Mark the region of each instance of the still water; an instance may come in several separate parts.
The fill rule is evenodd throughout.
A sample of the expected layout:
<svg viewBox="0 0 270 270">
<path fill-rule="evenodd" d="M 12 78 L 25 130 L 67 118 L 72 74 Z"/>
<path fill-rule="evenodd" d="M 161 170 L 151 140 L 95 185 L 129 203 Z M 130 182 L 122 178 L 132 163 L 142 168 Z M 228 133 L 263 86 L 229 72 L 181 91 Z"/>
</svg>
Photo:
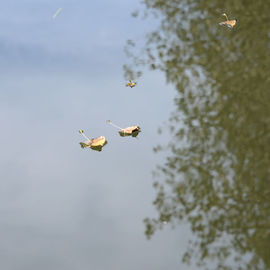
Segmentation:
<svg viewBox="0 0 270 270">
<path fill-rule="evenodd" d="M 269 182 L 270 141 L 269 124 L 270 117 L 269 104 L 269 44 L 270 14 L 265 1 L 194 1 L 165 1 L 145 0 L 142 5 L 133 1 L 53 1 L 15 0 L 3 5 L 0 17 L 2 28 L 0 39 L 1 74 L 0 105 L 1 132 L 0 211 L 0 269 L 14 270 L 49 269 L 119 269 L 270 269 Z M 106 136 L 108 143 L 101 152 L 80 148 L 80 128 L 90 137 Z M 119 136 L 116 129 L 106 123 L 108 119 L 122 127 L 139 125 L 142 131 L 137 138 Z M 234 29 L 219 26 L 224 12 L 232 19 L 238 19 Z M 126 79 L 135 78 L 139 83 L 132 89 L 125 87 Z M 130 52 L 128 58 L 124 52 L 125 42 Z M 122 66 L 128 64 L 124 77 Z M 150 16 L 143 20 L 145 10 Z M 137 76 L 137 71 L 142 71 L 142 77 Z M 52 18 L 61 7 L 61 13 Z M 158 16 L 151 18 L 152 10 Z"/>
<path fill-rule="evenodd" d="M 18 1 L 3 3 L 0 15 L 1 26 L 0 45 L 0 75 L 1 79 L 0 100 L 1 145 L 0 158 L 0 270 L 37 270 L 135 269 L 177 269 L 181 265 L 180 254 L 184 252 L 184 245 L 178 243 L 178 235 L 185 235 L 186 230 L 167 230 L 150 241 L 145 238 L 143 218 L 157 214 L 152 205 L 154 196 L 152 172 L 157 164 L 164 160 L 164 156 L 154 154 L 152 149 L 156 144 L 168 141 L 169 135 L 157 135 L 157 129 L 168 118 L 173 106 L 174 89 L 167 86 L 161 73 L 147 72 L 134 89 L 127 88 L 122 66 L 127 59 L 123 49 L 127 39 L 144 36 L 146 31 L 142 32 L 144 22 L 138 22 L 130 16 L 134 7 L 133 1 L 78 1 Z M 83 139 L 79 133 L 80 128 L 90 137 L 106 136 L 108 143 L 101 152 L 80 148 L 79 142 Z M 120 126 L 140 125 L 142 131 L 137 138 L 120 137 L 117 130 L 105 122 L 109 119 Z M 55 19 L 51 18 L 59 8 L 63 8 Z"/>
</svg>

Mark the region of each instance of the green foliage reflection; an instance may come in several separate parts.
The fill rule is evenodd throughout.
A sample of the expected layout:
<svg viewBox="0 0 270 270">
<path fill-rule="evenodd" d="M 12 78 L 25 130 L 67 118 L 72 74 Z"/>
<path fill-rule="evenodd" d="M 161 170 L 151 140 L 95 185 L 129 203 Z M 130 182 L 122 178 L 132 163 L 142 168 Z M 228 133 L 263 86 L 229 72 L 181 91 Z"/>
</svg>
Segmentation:
<svg viewBox="0 0 270 270">
<path fill-rule="evenodd" d="M 187 262 L 195 255 L 200 264 L 212 259 L 217 261 L 216 269 L 231 269 L 227 259 L 233 257 L 237 265 L 233 269 L 270 269 L 270 82 L 270 6 L 263 0 L 196 1 L 192 0 L 144 0 L 147 10 L 153 12 L 161 22 L 158 29 L 149 34 L 144 49 L 144 57 L 134 57 L 134 63 L 147 65 L 153 69 L 158 69 L 164 72 L 169 83 L 175 84 L 177 90 L 176 109 L 170 120 L 173 139 L 169 145 L 170 153 L 165 164 L 158 169 L 164 179 L 154 184 L 158 194 L 154 203 L 160 218 L 149 218 L 145 220 L 147 237 L 149 237 L 166 223 L 188 221 L 197 241 L 191 244 L 182 260 Z M 224 11 L 231 17 L 238 19 L 237 24 L 233 29 L 219 26 Z M 132 71 L 127 68 L 127 73 Z"/>
</svg>

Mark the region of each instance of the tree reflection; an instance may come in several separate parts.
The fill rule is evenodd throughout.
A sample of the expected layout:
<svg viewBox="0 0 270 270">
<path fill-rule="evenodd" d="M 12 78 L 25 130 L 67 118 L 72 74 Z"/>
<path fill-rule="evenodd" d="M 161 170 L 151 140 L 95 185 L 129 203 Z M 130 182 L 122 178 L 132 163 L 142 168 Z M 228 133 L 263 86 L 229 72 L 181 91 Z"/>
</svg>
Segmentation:
<svg viewBox="0 0 270 270">
<path fill-rule="evenodd" d="M 263 0 L 251 1 L 229 0 L 225 1 L 165 0 L 144 0 L 147 9 L 154 12 L 160 20 L 160 27 L 150 34 L 145 45 L 145 53 L 142 63 L 163 71 L 168 81 L 177 87 L 176 109 L 170 120 L 173 139 L 169 145 L 170 153 L 165 164 L 158 169 L 163 180 L 154 184 L 157 194 L 154 204 L 158 211 L 160 218 L 145 218 L 146 234 L 149 237 L 159 228 L 168 222 L 188 221 L 197 240 L 191 244 L 182 260 L 187 261 L 195 256 L 200 264 L 204 264 L 208 259 L 217 261 L 216 269 L 270 269 L 270 182 L 269 178 L 270 166 L 270 41 L 270 6 Z M 220 15 L 225 12 L 232 18 L 238 19 L 237 24 L 232 30 L 218 25 L 223 19 Z M 227 258 L 233 258 L 237 265 L 231 266 Z M 140 63 L 140 58 L 134 58 L 136 63 Z"/>
</svg>

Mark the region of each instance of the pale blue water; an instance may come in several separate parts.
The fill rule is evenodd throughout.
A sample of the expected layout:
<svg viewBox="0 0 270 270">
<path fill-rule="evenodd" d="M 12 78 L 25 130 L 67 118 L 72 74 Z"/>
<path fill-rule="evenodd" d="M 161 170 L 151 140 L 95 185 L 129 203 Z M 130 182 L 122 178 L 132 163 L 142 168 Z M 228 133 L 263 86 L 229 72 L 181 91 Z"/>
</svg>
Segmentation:
<svg viewBox="0 0 270 270">
<path fill-rule="evenodd" d="M 181 269 L 180 256 L 184 251 L 187 240 L 187 230 L 184 226 L 172 231 L 170 227 L 149 241 L 145 239 L 143 220 L 146 216 L 156 215 L 152 203 L 154 196 L 152 173 L 156 165 L 165 158 L 152 152 L 152 148 L 159 143 L 164 143 L 170 138 L 169 134 L 157 135 L 157 128 L 168 118 L 173 107 L 173 89 L 165 84 L 164 78 L 159 72 L 146 72 L 134 89 L 125 88 L 122 67 L 126 60 L 123 50 L 126 39 L 143 37 L 147 28 L 129 15 L 139 4 L 134 1 L 85 1 L 37 1 L 15 0 L 2 4 L 0 15 L 1 30 L 0 37 L 0 62 L 1 78 L 0 101 L 1 145 L 0 160 L 1 164 L 0 179 L 0 267 L 5 270 L 40 269 L 62 270 L 77 269 L 118 269 Z M 101 153 L 82 149 L 78 146 L 81 139 L 78 129 L 84 129 L 88 137 L 107 136 L 108 142 Z M 143 129 L 138 138 L 121 138 L 114 128 L 106 124 L 107 118 L 123 127 L 138 124 Z M 52 16 L 61 6 L 62 10 L 53 21 Z"/>
</svg>

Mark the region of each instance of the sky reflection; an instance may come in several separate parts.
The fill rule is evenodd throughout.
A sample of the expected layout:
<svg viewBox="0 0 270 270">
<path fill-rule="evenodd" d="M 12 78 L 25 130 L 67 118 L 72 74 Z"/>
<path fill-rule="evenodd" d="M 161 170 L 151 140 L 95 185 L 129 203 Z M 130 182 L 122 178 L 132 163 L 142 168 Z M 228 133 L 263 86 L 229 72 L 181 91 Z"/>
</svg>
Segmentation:
<svg viewBox="0 0 270 270">
<path fill-rule="evenodd" d="M 180 264 L 179 255 L 184 250 L 186 230 L 167 230 L 150 241 L 145 240 L 143 218 L 153 213 L 151 202 L 154 196 L 151 172 L 163 157 L 153 154 L 152 147 L 169 139 L 169 135 L 157 136 L 157 127 L 168 118 L 173 106 L 173 89 L 168 87 L 160 74 L 147 72 L 134 89 L 126 89 L 122 69 L 125 59 L 123 48 L 127 39 L 142 36 L 148 28 L 129 15 L 139 5 L 133 1 L 87 1 L 14 1 L 3 3 L 0 19 L 2 27 L 0 38 L 0 57 L 1 81 L 0 100 L 1 146 L 0 161 L 2 165 L 0 172 L 0 254 L 1 268 L 10 270 L 21 269 L 81 269 L 178 269 Z M 80 149 L 80 128 L 93 137 L 104 135 L 108 140 L 108 144 L 101 153 Z M 121 126 L 140 125 L 142 132 L 138 139 L 120 137 L 117 131 L 105 124 L 107 119 L 115 120 Z M 52 21 L 52 16 L 61 6 L 62 12 Z M 178 243 L 179 234 L 184 242 Z"/>
</svg>

